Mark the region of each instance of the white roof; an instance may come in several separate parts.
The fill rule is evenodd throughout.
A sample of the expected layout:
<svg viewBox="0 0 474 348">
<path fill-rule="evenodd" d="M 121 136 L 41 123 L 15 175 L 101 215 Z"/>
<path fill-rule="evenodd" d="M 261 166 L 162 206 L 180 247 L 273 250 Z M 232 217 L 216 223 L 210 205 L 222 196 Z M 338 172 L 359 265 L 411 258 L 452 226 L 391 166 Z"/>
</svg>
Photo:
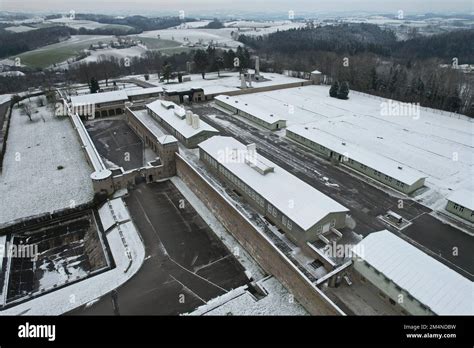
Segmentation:
<svg viewBox="0 0 474 348">
<path fill-rule="evenodd" d="M 218 130 L 217 130 L 202 120 L 199 121 L 199 128 L 195 129 L 190 125 L 186 124 L 186 119 L 182 119 L 175 115 L 175 109 L 182 109 L 180 106 L 172 102 L 160 100 L 158 100 L 151 103 L 146 106 L 155 113 L 168 124 L 185 138 L 190 138 L 200 133 L 205 131 L 218 133 Z M 172 107 L 168 109 L 163 107 L 162 103 L 164 103 Z"/>
<path fill-rule="evenodd" d="M 321 74 L 321 72 L 317 70 L 315 70 L 310 73 L 312 74 Z"/>
<path fill-rule="evenodd" d="M 439 315 L 474 315 L 474 291 L 473 282 L 459 274 L 387 230 L 383 230 L 369 235 L 362 240 L 353 250 L 355 254 L 369 264 L 430 309 L 430 310 Z"/>
<path fill-rule="evenodd" d="M 320 130 L 313 126 L 296 125 L 286 128 L 288 130 L 338 153 L 342 154 L 348 158 L 363 164 L 370 168 L 374 169 L 399 181 L 410 186 L 421 179 L 426 178 L 426 175 L 412 168 L 408 167 L 393 160 L 365 150 L 356 145 L 350 143 L 345 140 Z"/>
<path fill-rule="evenodd" d="M 125 90 L 127 96 L 137 96 L 151 94 L 157 93 L 161 93 L 163 92 L 163 88 L 161 87 L 152 87 L 148 88 L 145 88 L 129 90 Z"/>
<path fill-rule="evenodd" d="M 71 96 L 71 102 L 73 106 L 77 105 L 96 104 L 107 103 L 119 101 L 128 101 L 128 97 L 125 91 L 121 90 L 119 91 L 115 91 L 89 94 L 77 96 Z"/>
<path fill-rule="evenodd" d="M 145 88 L 104 92 L 83 95 L 77 96 L 71 96 L 71 101 L 73 105 L 96 104 L 113 102 L 120 101 L 128 101 L 128 96 L 134 96 L 145 95 L 155 93 L 159 93 L 163 92 L 163 87 L 151 87 L 149 88 Z"/>
<path fill-rule="evenodd" d="M 474 192 L 466 189 L 462 189 L 464 190 L 458 190 L 452 193 L 448 198 L 448 200 L 453 202 L 464 207 L 473 211 L 474 211 Z"/>
<path fill-rule="evenodd" d="M 161 144 L 166 144 L 170 143 L 177 142 L 177 140 L 174 136 L 170 135 L 166 135 L 159 127 L 154 119 L 145 111 L 132 111 L 136 118 L 152 133 Z"/>
<path fill-rule="evenodd" d="M 275 207 L 303 229 L 307 230 L 313 226 L 330 213 L 343 212 L 348 212 L 348 209 L 304 182 L 277 165 L 258 154 L 258 161 L 262 162 L 267 166 L 273 167 L 274 171 L 263 175 L 242 160 L 235 161 L 227 158 L 226 154 L 231 154 L 235 148 L 239 154 L 246 153 L 247 147 L 232 137 L 215 136 L 199 144 L 199 147 L 222 164 L 227 169 L 239 178 Z"/>
<path fill-rule="evenodd" d="M 257 106 L 254 104 L 249 104 L 244 100 L 238 97 L 234 97 L 222 95 L 218 95 L 220 96 L 215 97 L 215 100 L 220 101 L 238 109 L 254 116 L 269 124 L 273 124 L 279 121 L 284 121 L 286 120 L 275 114 Z"/>
</svg>

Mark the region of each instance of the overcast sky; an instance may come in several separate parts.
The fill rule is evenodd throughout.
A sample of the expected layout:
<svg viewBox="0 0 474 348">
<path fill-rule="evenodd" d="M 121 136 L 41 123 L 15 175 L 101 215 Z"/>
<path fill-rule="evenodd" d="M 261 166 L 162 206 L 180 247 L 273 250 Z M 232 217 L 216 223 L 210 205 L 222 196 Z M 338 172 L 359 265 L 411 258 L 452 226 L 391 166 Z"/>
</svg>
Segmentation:
<svg viewBox="0 0 474 348">
<path fill-rule="evenodd" d="M 470 13 L 474 12 L 474 0 L 0 0 L 0 10 L 30 12 L 61 12 L 73 10 L 77 12 L 93 12 L 118 13 L 122 11 L 129 13 L 145 13 L 170 12 L 182 10 L 196 13 L 222 10 L 236 14 L 240 12 L 286 12 L 293 9 L 296 13 L 319 12 L 331 12 L 354 11 L 385 13 L 397 12 L 402 9 L 406 14 L 415 13 L 438 12 L 443 13 L 447 12 Z"/>
</svg>

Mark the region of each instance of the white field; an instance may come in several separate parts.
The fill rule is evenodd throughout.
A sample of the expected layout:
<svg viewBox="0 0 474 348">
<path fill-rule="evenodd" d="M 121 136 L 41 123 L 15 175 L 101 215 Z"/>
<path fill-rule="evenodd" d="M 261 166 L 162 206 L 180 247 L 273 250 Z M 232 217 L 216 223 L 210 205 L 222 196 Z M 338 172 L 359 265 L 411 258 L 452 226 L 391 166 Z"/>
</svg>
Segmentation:
<svg viewBox="0 0 474 348">
<path fill-rule="evenodd" d="M 451 191 L 463 188 L 474 189 L 473 176 L 474 178 L 474 123 L 465 116 L 452 114 L 430 109 L 420 108 L 419 116 L 384 116 L 382 102 L 388 102 L 388 99 L 379 98 L 360 93 L 351 92 L 347 101 L 329 97 L 329 86 L 309 86 L 247 95 L 238 97 L 251 105 L 256 105 L 278 114 L 287 121 L 288 126 L 300 124 L 318 129 L 366 149 L 420 171 L 427 176 L 426 185 L 431 189 L 421 195 L 418 199 L 434 209 L 442 209 L 446 203 L 444 199 Z"/>
<path fill-rule="evenodd" d="M 126 28 L 129 26 L 124 26 L 109 24 L 101 23 L 93 21 L 87 20 L 78 20 L 72 19 L 68 17 L 62 17 L 64 18 L 52 19 L 44 22 L 46 23 L 61 24 L 62 24 L 72 28 L 77 29 L 83 28 L 92 30 L 95 29 L 107 27 L 122 27 Z"/>
<path fill-rule="evenodd" d="M 182 44 L 189 42 L 195 45 L 202 45 L 206 46 L 212 43 L 220 47 L 237 48 L 241 43 L 232 39 L 231 34 L 234 29 L 229 28 L 217 29 L 182 29 L 176 28 L 172 29 L 158 30 L 145 32 L 136 36 L 141 37 L 157 38 L 159 34 L 161 39 L 172 40 Z M 186 42 L 185 38 L 190 39 Z"/>
<path fill-rule="evenodd" d="M 0 224 L 17 219 L 53 211 L 88 202 L 93 199 L 93 191 L 90 176 L 92 170 L 87 163 L 76 134 L 68 118 L 57 118 L 46 107 L 36 108 L 36 98 L 32 98 L 31 103 L 39 112 L 33 115 L 33 123 L 15 107 L 12 115 L 6 151 L 3 163 L 3 170 L 0 176 Z M 58 170 L 57 166 L 64 166 L 63 170 Z"/>
<path fill-rule="evenodd" d="M 114 57 L 118 59 L 130 58 L 134 57 L 138 57 L 142 55 L 146 52 L 146 49 L 138 46 L 128 48 L 120 49 L 112 48 L 104 49 L 93 51 L 91 51 L 91 55 L 77 62 L 79 63 L 90 62 L 96 62 L 102 59 L 110 57 Z"/>
<path fill-rule="evenodd" d="M 37 30 L 36 29 L 31 27 L 20 25 L 18 26 L 14 26 L 5 28 L 5 30 L 16 33 L 25 32 L 33 30 Z"/>
<path fill-rule="evenodd" d="M 183 44 L 189 42 L 195 45 L 202 45 L 207 46 L 212 42 L 219 47 L 230 48 L 234 49 L 243 44 L 233 39 L 231 33 L 236 32 L 241 28 L 240 34 L 250 35 L 254 36 L 265 35 L 281 30 L 286 30 L 299 27 L 304 26 L 304 23 L 293 23 L 289 21 L 263 22 L 239 21 L 224 23 L 227 28 L 215 29 L 197 29 L 206 25 L 210 21 L 199 21 L 186 23 L 178 27 L 162 30 L 149 31 L 138 35 L 140 37 L 148 37 L 157 38 L 160 34 L 160 38 L 179 42 Z M 185 40 L 186 37 L 189 41 Z"/>
</svg>

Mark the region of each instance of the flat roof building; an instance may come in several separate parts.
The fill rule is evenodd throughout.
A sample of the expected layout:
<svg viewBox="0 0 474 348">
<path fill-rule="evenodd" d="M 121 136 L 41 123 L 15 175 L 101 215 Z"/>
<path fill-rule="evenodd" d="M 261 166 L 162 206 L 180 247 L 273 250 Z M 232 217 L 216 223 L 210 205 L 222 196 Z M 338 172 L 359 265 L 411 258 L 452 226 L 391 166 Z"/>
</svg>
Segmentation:
<svg viewBox="0 0 474 348">
<path fill-rule="evenodd" d="M 229 111 L 234 114 L 239 115 L 269 130 L 278 130 L 286 127 L 286 120 L 280 116 L 257 106 L 249 104 L 239 97 L 235 97 L 223 95 L 220 95 L 214 98 L 217 105 Z"/>
<path fill-rule="evenodd" d="M 304 246 L 306 242 L 318 240 L 319 236 L 333 229 L 344 228 L 348 209 L 304 182 L 285 170 L 257 153 L 254 144 L 246 146 L 232 137 L 215 136 L 199 144 L 200 152 L 200 159 L 209 167 L 212 172 L 221 178 L 245 199 L 252 206 L 285 233 L 294 241 Z"/>
<path fill-rule="evenodd" d="M 120 115 L 124 113 L 125 103 L 130 101 L 145 100 L 151 98 L 157 98 L 163 94 L 163 87 L 151 87 L 149 88 L 144 88 L 125 90 L 119 90 L 115 91 L 94 93 L 70 97 L 73 110 L 81 116 L 96 117 L 103 117 Z"/>
<path fill-rule="evenodd" d="M 200 119 L 200 117 L 188 110 L 188 111 L 173 102 L 162 100 L 159 100 L 147 105 L 148 112 L 157 122 L 174 136 L 188 148 L 194 148 L 201 142 L 219 133 L 216 129 Z"/>
<path fill-rule="evenodd" d="M 413 315 L 474 315 L 474 287 L 472 282 L 394 234 L 386 230 L 371 233 L 353 248 L 354 260 L 354 268 L 361 276 L 363 282 L 368 281 L 382 292 L 394 306 L 399 306 L 405 311 Z"/>
<path fill-rule="evenodd" d="M 446 208 L 446 210 L 466 220 L 474 223 L 474 192 L 469 190 L 459 190 L 452 193 L 448 198 L 448 202 Z"/>
<path fill-rule="evenodd" d="M 319 130 L 314 127 L 310 127 L 303 125 L 290 126 L 286 131 L 286 136 L 295 141 L 310 148 L 319 154 L 331 160 L 344 165 L 349 168 L 365 175 L 398 191 L 409 194 L 424 186 L 426 177 L 420 172 L 387 158 L 365 150 L 359 147 L 333 135 Z"/>
</svg>

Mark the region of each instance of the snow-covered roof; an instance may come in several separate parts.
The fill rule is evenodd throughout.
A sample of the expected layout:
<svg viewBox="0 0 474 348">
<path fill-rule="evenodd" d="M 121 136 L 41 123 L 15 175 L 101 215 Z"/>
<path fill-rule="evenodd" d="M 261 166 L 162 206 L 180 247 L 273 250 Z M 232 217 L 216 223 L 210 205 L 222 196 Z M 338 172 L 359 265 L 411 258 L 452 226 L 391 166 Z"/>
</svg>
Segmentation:
<svg viewBox="0 0 474 348">
<path fill-rule="evenodd" d="M 461 189 L 463 190 L 458 190 L 452 193 L 448 198 L 448 200 L 453 202 L 454 203 L 464 207 L 473 211 L 474 211 L 474 192 L 466 189 Z"/>
<path fill-rule="evenodd" d="M 187 139 L 206 131 L 218 133 L 218 130 L 217 130 L 202 120 L 199 121 L 199 127 L 196 129 L 186 123 L 186 119 L 182 119 L 175 115 L 175 110 L 183 109 L 180 106 L 172 102 L 160 100 L 158 100 L 148 104 L 147 103 L 147 108 L 154 112 L 170 126 L 179 133 L 185 138 Z M 169 108 L 164 107 L 162 104 L 166 104 Z"/>
<path fill-rule="evenodd" d="M 257 106 L 254 104 L 249 104 L 240 98 L 239 97 L 235 97 L 220 95 L 216 97 L 215 96 L 215 100 L 225 103 L 242 111 L 260 119 L 261 120 L 269 124 L 273 124 L 280 121 L 284 121 L 286 120 L 275 114 Z"/>
<path fill-rule="evenodd" d="M 129 90 L 125 90 L 127 96 L 137 96 L 151 94 L 157 93 L 161 93 L 163 92 L 163 88 L 161 87 L 148 87 L 150 88 L 145 88 Z"/>
<path fill-rule="evenodd" d="M 321 74 L 321 72 L 317 70 L 315 70 L 310 73 L 312 74 Z"/>
<path fill-rule="evenodd" d="M 138 121 L 154 135 L 161 145 L 177 142 L 177 140 L 174 136 L 170 135 L 166 135 L 159 127 L 156 120 L 151 117 L 146 111 L 132 111 Z"/>
<path fill-rule="evenodd" d="M 388 278 L 438 315 L 474 315 L 474 288 L 472 282 L 389 231 L 384 230 L 368 235 L 353 249 L 354 253 Z"/>
<path fill-rule="evenodd" d="M 97 104 L 114 102 L 121 101 L 128 101 L 129 97 L 159 93 L 163 92 L 163 87 L 148 87 L 150 88 L 145 88 L 122 90 L 115 91 L 96 93 L 77 96 L 71 96 L 71 101 L 72 105 Z"/>
<path fill-rule="evenodd" d="M 347 212 L 348 209 L 299 179 L 274 163 L 257 154 L 258 161 L 265 163 L 266 166 L 273 167 L 273 171 L 267 173 L 263 175 L 253 168 L 243 160 L 233 160 L 227 156 L 235 150 L 240 154 L 246 153 L 248 147 L 231 137 L 215 136 L 199 144 L 200 148 L 213 157 L 226 168 L 290 219 L 304 230 L 308 230 L 330 213 L 343 212 Z"/>
<path fill-rule="evenodd" d="M 115 91 L 89 94 L 77 96 L 71 96 L 71 102 L 73 106 L 77 105 L 96 104 L 107 103 L 121 101 L 128 101 L 128 97 L 125 91 L 121 90 L 119 91 Z"/>
<path fill-rule="evenodd" d="M 350 143 L 345 140 L 328 133 L 319 130 L 315 127 L 310 127 L 302 125 L 295 125 L 287 128 L 287 130 L 292 132 L 329 149 L 343 155 L 348 158 L 358 162 L 370 168 L 374 169 L 403 183 L 411 186 L 419 180 L 427 177 L 423 173 L 399 163 L 386 157 L 381 156 L 373 152 L 367 151 L 356 145 Z"/>
</svg>

